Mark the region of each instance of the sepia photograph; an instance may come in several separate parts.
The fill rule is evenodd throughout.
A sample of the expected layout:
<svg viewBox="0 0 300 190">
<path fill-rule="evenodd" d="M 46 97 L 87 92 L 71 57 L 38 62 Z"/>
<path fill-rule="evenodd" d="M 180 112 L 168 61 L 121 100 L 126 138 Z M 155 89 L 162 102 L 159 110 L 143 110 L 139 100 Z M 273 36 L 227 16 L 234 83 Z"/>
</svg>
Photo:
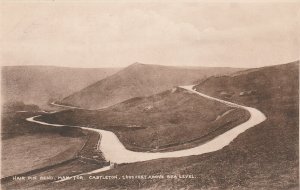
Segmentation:
<svg viewBox="0 0 300 190">
<path fill-rule="evenodd" d="M 1 117 L 1 189 L 10 190 L 153 190 L 299 190 L 299 71 L 300 49 L 300 0 L 292 0 L 115 0 L 0 0 Z"/>
</svg>

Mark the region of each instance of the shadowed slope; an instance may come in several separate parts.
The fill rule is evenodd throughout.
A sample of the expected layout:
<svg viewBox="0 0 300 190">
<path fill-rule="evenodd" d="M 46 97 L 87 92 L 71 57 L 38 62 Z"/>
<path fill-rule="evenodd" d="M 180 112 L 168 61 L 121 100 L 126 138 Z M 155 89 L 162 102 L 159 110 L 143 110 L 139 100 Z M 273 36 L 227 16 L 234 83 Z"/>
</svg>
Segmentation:
<svg viewBox="0 0 300 190">
<path fill-rule="evenodd" d="M 51 101 L 56 100 L 69 95 L 81 89 L 118 71 L 120 69 L 110 68 L 69 68 L 63 67 L 41 66 L 6 66 L 2 68 L 2 96 L 4 102 L 23 102 L 26 104 L 35 104 L 44 107 Z"/>
</svg>

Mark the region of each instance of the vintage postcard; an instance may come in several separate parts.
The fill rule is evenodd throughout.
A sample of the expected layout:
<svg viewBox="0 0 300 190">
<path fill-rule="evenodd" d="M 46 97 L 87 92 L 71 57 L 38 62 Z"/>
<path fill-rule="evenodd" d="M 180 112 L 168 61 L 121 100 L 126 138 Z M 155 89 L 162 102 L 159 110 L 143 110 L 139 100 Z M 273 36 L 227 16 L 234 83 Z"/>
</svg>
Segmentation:
<svg viewBox="0 0 300 190">
<path fill-rule="evenodd" d="M 15 1 L 4 0 L 0 2 L 1 120 L 1 190 L 37 190 L 150 189 L 156 190 L 175 189 L 266 190 L 299 189 L 299 37 L 300 1 L 255 1 L 251 0 L 237 1 L 180 0 L 174 1 L 142 0 L 86 0 L 41 0 Z"/>
</svg>

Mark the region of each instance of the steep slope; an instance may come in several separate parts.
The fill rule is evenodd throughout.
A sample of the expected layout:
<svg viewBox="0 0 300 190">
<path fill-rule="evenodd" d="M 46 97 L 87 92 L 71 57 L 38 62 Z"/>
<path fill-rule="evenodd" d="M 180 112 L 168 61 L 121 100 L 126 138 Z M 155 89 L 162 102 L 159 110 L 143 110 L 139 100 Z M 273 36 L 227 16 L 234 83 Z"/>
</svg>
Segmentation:
<svg viewBox="0 0 300 190">
<path fill-rule="evenodd" d="M 85 108 L 94 109 L 110 106 L 123 101 L 134 97 L 147 96 L 155 94 L 171 88 L 174 86 L 192 84 L 195 80 L 214 75 L 228 74 L 239 69 L 225 68 L 189 68 L 173 67 L 154 65 L 148 65 L 137 63 L 135 63 L 113 75 L 87 87 L 65 98 L 61 102 L 62 104 L 71 105 Z"/>
<path fill-rule="evenodd" d="M 2 69 L 2 98 L 3 102 L 23 102 L 26 104 L 35 104 L 44 107 L 49 101 L 59 99 L 69 95 L 81 89 L 118 71 L 120 69 L 104 68 L 97 69 L 91 68 L 92 69 L 82 68 L 67 68 L 63 67 L 41 66 L 3 66 Z"/>
</svg>

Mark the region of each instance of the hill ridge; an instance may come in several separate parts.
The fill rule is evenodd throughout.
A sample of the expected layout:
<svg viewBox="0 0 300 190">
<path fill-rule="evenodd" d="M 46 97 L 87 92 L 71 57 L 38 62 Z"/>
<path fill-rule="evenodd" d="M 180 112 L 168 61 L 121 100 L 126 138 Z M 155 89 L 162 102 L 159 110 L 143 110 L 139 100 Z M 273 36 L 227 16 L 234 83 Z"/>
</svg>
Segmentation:
<svg viewBox="0 0 300 190">
<path fill-rule="evenodd" d="M 231 68 L 184 68 L 169 66 L 146 64 L 136 62 L 106 78 L 98 81 L 62 99 L 60 103 L 68 105 L 91 109 L 97 109 L 110 106 L 128 99 L 135 97 L 152 95 L 169 89 L 175 86 L 190 84 L 197 80 L 208 76 L 231 73 L 241 69 Z"/>
</svg>

